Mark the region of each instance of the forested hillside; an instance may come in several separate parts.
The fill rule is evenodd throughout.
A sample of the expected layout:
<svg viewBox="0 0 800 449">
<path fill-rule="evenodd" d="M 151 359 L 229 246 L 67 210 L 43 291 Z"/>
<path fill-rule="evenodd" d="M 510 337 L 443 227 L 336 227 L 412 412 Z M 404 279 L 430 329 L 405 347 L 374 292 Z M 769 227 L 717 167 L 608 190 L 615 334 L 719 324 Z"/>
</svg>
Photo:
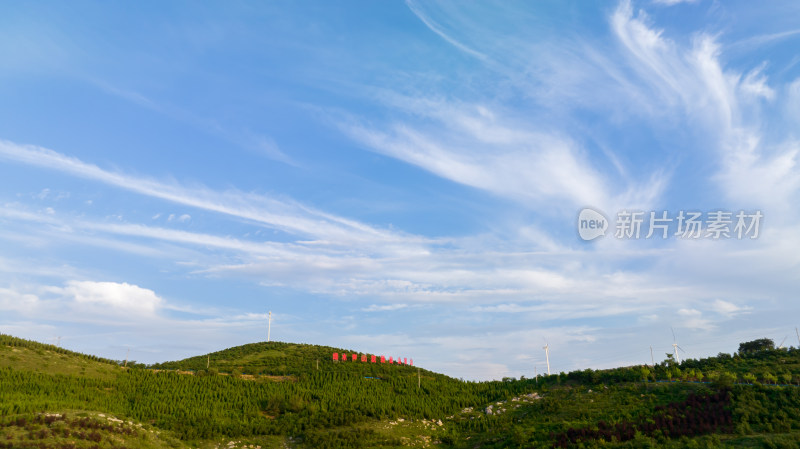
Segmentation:
<svg viewBox="0 0 800 449">
<path fill-rule="evenodd" d="M 7 336 L 0 336 L 0 433 L 0 447 L 69 447 L 70 438 L 88 447 L 157 447 L 161 444 L 213 447 L 229 443 L 267 447 L 439 447 L 642 447 L 648 445 L 714 447 L 762 446 L 796 447 L 800 433 L 800 390 L 795 386 L 800 378 L 800 350 L 768 348 L 679 363 L 669 358 L 655 367 L 639 366 L 600 371 L 586 370 L 528 379 L 507 379 L 489 382 L 465 382 L 408 365 L 331 361 L 331 353 L 355 353 L 336 348 L 275 342 L 250 344 L 176 362 L 133 367 Z"/>
<path fill-rule="evenodd" d="M 396 363 L 388 363 L 389 357 L 398 355 L 386 354 L 386 363 L 380 363 L 380 355 L 376 357 L 376 362 L 371 362 L 371 355 L 343 349 L 324 346 L 278 342 L 260 342 L 235 347 L 178 361 L 159 363 L 148 367 L 154 369 L 189 370 L 202 373 L 210 368 L 215 372 L 235 374 L 279 376 L 328 371 L 340 373 L 357 373 L 376 376 L 402 373 L 417 376 L 418 367 Z M 335 353 L 340 355 L 347 354 L 347 360 L 334 361 L 331 355 Z M 441 376 L 432 372 L 421 370 L 423 376 Z M 355 354 L 358 360 L 353 361 L 351 356 Z M 366 362 L 362 362 L 362 356 L 367 356 Z"/>
</svg>

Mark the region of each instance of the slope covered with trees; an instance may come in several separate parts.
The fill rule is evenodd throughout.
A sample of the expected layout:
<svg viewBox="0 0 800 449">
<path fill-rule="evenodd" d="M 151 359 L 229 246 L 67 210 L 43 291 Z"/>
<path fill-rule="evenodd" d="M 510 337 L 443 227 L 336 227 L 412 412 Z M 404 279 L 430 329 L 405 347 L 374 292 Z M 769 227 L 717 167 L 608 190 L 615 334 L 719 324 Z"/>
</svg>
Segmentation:
<svg viewBox="0 0 800 449">
<path fill-rule="evenodd" d="M 39 425 L 28 430 L 15 425 L 20 418 L 31 424 L 47 414 L 104 413 L 157 429 L 179 444 L 203 445 L 235 439 L 269 447 L 271 443 L 293 447 L 385 447 L 438 445 L 442 447 L 641 447 L 646 444 L 680 447 L 688 445 L 719 446 L 797 444 L 800 433 L 800 390 L 794 384 L 800 371 L 800 351 L 761 347 L 753 351 L 679 363 L 669 359 L 653 367 L 639 366 L 598 371 L 585 370 L 527 379 L 507 379 L 489 382 L 466 382 L 406 365 L 331 361 L 331 353 L 355 353 L 335 348 L 274 342 L 251 344 L 175 362 L 123 368 L 118 363 L 2 335 L 0 345 L 0 419 L 15 444 L 38 433 L 55 448 L 64 437 Z M 109 444 L 119 438 L 111 434 L 101 440 Z"/>
</svg>

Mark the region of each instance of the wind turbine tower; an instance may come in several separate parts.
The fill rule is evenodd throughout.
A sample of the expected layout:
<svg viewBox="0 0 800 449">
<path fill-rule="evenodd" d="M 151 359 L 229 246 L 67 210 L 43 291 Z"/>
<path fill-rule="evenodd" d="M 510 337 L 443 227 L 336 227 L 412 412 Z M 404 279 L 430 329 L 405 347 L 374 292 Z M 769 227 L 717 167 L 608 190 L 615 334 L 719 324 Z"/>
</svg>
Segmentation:
<svg viewBox="0 0 800 449">
<path fill-rule="evenodd" d="M 674 331 L 671 326 L 671 330 L 673 335 L 673 344 L 672 344 L 674 351 L 675 358 L 677 363 L 680 364 L 680 359 L 678 351 L 679 348 L 682 352 L 684 348 L 680 348 L 680 347 L 677 343 Z"/>
<path fill-rule="evenodd" d="M 552 374 L 551 373 L 550 371 L 549 354 L 549 344 L 545 343 L 547 344 L 542 348 L 544 349 L 546 354 L 547 368 L 548 375 Z"/>
<path fill-rule="evenodd" d="M 271 311 L 269 311 L 268 316 L 268 331 L 267 342 L 270 342 L 271 326 L 272 317 L 271 316 Z"/>
</svg>

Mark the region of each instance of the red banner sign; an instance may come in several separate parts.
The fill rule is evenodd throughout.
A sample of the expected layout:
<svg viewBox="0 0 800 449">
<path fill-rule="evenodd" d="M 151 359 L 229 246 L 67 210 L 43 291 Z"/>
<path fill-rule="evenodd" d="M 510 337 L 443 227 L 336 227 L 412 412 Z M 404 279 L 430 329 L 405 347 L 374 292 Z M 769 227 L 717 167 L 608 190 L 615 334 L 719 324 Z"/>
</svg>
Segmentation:
<svg viewBox="0 0 800 449">
<path fill-rule="evenodd" d="M 395 358 L 391 356 L 387 358 L 387 357 L 383 355 L 379 356 L 373 355 L 361 354 L 360 360 L 363 364 L 368 362 L 373 363 L 384 363 L 404 365 L 408 365 L 413 366 L 413 359 L 403 358 L 399 357 Z M 359 360 L 358 354 L 350 354 L 348 357 L 348 353 L 332 353 L 332 360 L 336 362 L 341 361 L 346 361 L 350 360 L 355 362 Z"/>
</svg>

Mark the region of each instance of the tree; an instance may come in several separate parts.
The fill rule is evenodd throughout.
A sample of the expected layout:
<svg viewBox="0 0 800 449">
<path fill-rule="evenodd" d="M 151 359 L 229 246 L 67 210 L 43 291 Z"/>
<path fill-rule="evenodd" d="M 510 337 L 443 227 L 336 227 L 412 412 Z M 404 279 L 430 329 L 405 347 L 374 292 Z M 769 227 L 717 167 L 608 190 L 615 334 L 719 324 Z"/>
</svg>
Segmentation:
<svg viewBox="0 0 800 449">
<path fill-rule="evenodd" d="M 720 374 L 718 381 L 719 384 L 723 386 L 732 386 L 736 381 L 737 377 L 735 373 L 725 371 Z"/>
<path fill-rule="evenodd" d="M 738 351 L 740 355 L 749 354 L 753 354 L 761 351 L 770 350 L 774 350 L 774 344 L 773 340 L 767 338 L 763 338 L 748 342 L 740 343 Z"/>
<path fill-rule="evenodd" d="M 773 384 L 777 383 L 778 378 L 774 374 L 767 372 L 762 373 L 762 377 L 766 383 L 773 383 Z"/>
</svg>

